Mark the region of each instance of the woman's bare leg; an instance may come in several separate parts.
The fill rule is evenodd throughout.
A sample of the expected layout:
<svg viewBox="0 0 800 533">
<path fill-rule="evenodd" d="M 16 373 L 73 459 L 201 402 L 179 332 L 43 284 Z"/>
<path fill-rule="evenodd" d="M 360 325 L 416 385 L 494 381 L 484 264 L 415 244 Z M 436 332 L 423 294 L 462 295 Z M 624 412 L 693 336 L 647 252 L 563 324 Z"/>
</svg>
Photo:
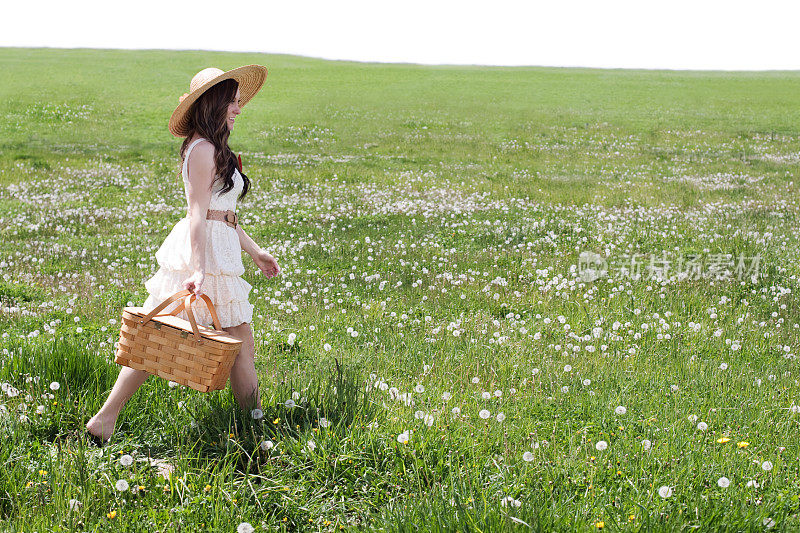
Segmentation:
<svg viewBox="0 0 800 533">
<path fill-rule="evenodd" d="M 233 392 L 237 402 L 245 411 L 261 407 L 257 376 L 254 363 L 255 347 L 252 329 L 250 323 L 244 323 L 240 325 L 223 329 L 238 338 L 242 340 L 242 346 L 231 370 L 230 379 Z M 87 430 L 106 441 L 113 433 L 116 421 L 122 408 L 150 375 L 146 372 L 132 369 L 123 366 L 109 396 L 99 411 L 87 422 Z"/>
<path fill-rule="evenodd" d="M 146 372 L 123 366 L 113 387 L 106 401 L 99 411 L 88 422 L 86 427 L 88 431 L 104 440 L 108 440 L 113 433 L 117 418 L 122 408 L 150 375 Z"/>
<path fill-rule="evenodd" d="M 257 374 L 254 366 L 255 347 L 252 329 L 250 323 L 243 323 L 239 325 L 223 329 L 242 341 L 242 346 L 231 370 L 230 377 L 231 387 L 237 402 L 241 408 L 247 412 L 255 408 L 261 408 Z"/>
</svg>

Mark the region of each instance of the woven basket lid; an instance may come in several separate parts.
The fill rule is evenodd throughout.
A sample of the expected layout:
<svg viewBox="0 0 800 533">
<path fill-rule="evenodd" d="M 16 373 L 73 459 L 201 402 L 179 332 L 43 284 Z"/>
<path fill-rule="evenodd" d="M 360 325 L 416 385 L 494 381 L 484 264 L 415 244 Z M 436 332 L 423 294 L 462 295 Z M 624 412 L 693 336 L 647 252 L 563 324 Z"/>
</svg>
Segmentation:
<svg viewBox="0 0 800 533">
<path fill-rule="evenodd" d="M 190 80 L 190 93 L 184 93 L 179 99 L 179 103 L 171 115 L 169 122 L 169 131 L 176 137 L 186 137 L 188 134 L 189 116 L 188 112 L 192 104 L 206 91 L 218 82 L 228 79 L 235 79 L 239 83 L 240 97 L 240 107 L 244 106 L 262 87 L 267 75 L 267 70 L 265 66 L 253 64 L 240 67 L 227 71 L 212 67 L 201 70 Z"/>
</svg>

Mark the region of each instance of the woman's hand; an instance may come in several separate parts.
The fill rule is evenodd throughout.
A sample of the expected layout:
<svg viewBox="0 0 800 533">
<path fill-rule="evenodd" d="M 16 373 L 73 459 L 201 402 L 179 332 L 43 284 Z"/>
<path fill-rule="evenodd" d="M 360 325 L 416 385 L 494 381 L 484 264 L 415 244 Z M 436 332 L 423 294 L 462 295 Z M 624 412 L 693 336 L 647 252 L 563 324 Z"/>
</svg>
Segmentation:
<svg viewBox="0 0 800 533">
<path fill-rule="evenodd" d="M 252 256 L 253 260 L 267 278 L 279 275 L 281 270 L 273 256 L 263 250 L 260 250 Z"/>
<path fill-rule="evenodd" d="M 195 270 L 193 274 L 188 278 L 182 282 L 183 288 L 192 292 L 199 297 L 202 293 L 202 287 L 204 280 L 205 275 L 203 271 L 199 270 Z"/>
</svg>

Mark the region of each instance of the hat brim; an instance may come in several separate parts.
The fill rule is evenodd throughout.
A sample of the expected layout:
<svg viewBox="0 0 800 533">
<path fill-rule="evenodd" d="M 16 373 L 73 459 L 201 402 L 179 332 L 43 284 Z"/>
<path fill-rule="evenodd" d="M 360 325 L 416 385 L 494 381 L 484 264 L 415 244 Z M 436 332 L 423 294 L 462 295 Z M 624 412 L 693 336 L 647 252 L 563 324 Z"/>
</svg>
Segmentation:
<svg viewBox="0 0 800 533">
<path fill-rule="evenodd" d="M 212 79 L 187 95 L 174 110 L 169 121 L 169 131 L 176 137 L 187 137 L 189 128 L 189 120 L 188 111 L 192 104 L 199 99 L 202 94 L 217 83 L 227 79 L 234 79 L 239 83 L 240 99 L 239 107 L 243 107 L 262 87 L 267 75 L 267 67 L 253 64 L 240 67 L 227 71 Z"/>
</svg>

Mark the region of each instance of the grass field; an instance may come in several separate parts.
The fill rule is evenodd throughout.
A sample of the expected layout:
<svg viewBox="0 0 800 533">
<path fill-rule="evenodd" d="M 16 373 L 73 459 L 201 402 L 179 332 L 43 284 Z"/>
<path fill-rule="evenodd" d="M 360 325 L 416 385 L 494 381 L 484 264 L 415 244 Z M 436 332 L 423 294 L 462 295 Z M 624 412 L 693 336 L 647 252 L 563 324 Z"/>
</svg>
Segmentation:
<svg viewBox="0 0 800 533">
<path fill-rule="evenodd" d="M 4 531 L 248 531 L 254 530 L 520 531 L 751 531 L 800 529 L 800 383 L 798 379 L 798 166 L 800 154 L 800 73 L 731 73 L 383 65 L 240 53 L 29 49 L 0 48 L 0 427 L 0 522 Z M 238 411 L 229 390 L 203 394 L 151 377 L 123 411 L 110 446 L 95 448 L 80 437 L 84 422 L 102 405 L 119 369 L 112 361 L 122 307 L 145 301 L 144 281 L 157 270 L 154 253 L 186 208 L 179 173 L 178 141 L 167 132 L 168 117 L 194 73 L 210 65 L 226 69 L 251 63 L 268 65 L 267 85 L 243 110 L 230 141 L 254 187 L 238 207 L 242 225 L 284 268 L 280 278 L 266 279 L 246 256 L 265 416 L 259 420 Z"/>
</svg>

